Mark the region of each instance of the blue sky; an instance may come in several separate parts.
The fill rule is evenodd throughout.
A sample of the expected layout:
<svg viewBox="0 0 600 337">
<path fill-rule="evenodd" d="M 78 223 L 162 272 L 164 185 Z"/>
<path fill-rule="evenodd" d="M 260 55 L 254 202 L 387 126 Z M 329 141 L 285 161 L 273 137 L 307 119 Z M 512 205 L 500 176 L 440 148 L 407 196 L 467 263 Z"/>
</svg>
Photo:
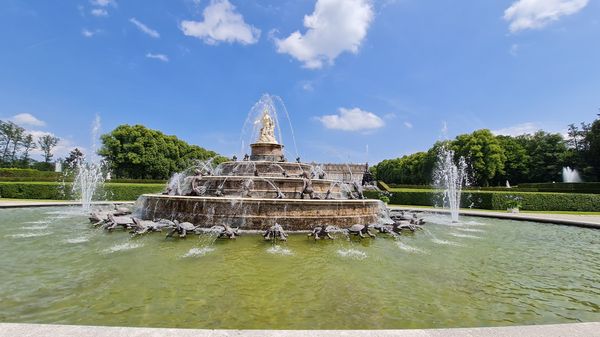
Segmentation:
<svg viewBox="0 0 600 337">
<path fill-rule="evenodd" d="M 292 1 L 188 0 L 138 1 L 114 0 L 42 1 L 4 0 L 0 14 L 0 119 L 15 120 L 37 135 L 50 132 L 62 138 L 59 157 L 75 146 L 91 149 L 90 127 L 96 115 L 101 116 L 103 133 L 121 124 L 143 124 L 229 156 L 240 152 L 240 131 L 251 106 L 266 92 L 282 97 L 291 116 L 300 155 L 304 161 L 339 162 L 374 162 L 426 149 L 446 132 L 448 137 L 482 128 L 513 134 L 543 129 L 563 133 L 569 123 L 593 120 L 600 105 L 600 2 L 595 0 L 517 0 L 495 1 L 400 0 L 296 0 Z M 284 132 L 284 142 L 292 149 L 289 133 Z"/>
</svg>

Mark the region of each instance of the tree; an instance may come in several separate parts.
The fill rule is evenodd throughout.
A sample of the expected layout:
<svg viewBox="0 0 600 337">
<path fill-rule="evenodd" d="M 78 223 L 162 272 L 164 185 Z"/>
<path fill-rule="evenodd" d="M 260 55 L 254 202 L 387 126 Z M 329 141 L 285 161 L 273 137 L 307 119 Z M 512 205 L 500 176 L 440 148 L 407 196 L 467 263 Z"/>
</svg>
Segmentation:
<svg viewBox="0 0 600 337">
<path fill-rule="evenodd" d="M 43 136 L 38 139 L 38 144 L 41 150 L 43 151 L 44 155 L 44 162 L 49 163 L 51 160 L 53 156 L 52 152 L 60 140 L 59 138 L 49 134 Z"/>
<path fill-rule="evenodd" d="M 481 129 L 469 134 L 460 135 L 452 142 L 451 147 L 459 158 L 461 156 L 468 160 L 472 168 L 475 182 L 480 186 L 488 186 L 490 181 L 497 175 L 504 174 L 504 164 L 506 160 L 506 155 L 498 139 L 487 129 Z"/>
<path fill-rule="evenodd" d="M 600 118 L 594 121 L 591 125 L 589 131 L 586 136 L 586 140 L 589 145 L 589 149 L 586 153 L 586 159 L 587 163 L 591 166 L 595 174 L 598 181 L 600 181 Z"/>
<path fill-rule="evenodd" d="M 8 122 L 0 121 L 0 143 L 2 147 L 2 157 L 1 159 L 4 164 L 14 162 L 15 156 L 19 148 L 20 143 L 22 140 L 25 133 L 25 129 L 19 126 L 12 122 Z"/>
<path fill-rule="evenodd" d="M 524 147 L 530 157 L 529 166 L 529 181 L 534 182 L 543 182 L 560 181 L 562 178 L 562 168 L 565 164 L 565 159 L 567 148 L 565 141 L 559 133 L 547 133 L 543 131 L 539 131 L 532 135 L 527 135 L 519 136 L 515 139 Z"/>
<path fill-rule="evenodd" d="M 70 152 L 68 156 L 65 160 L 65 163 L 66 167 L 73 168 L 76 164 L 84 159 L 84 155 L 77 147 Z"/>
<path fill-rule="evenodd" d="M 216 164 L 227 159 L 219 156 L 214 152 L 195 145 L 190 145 L 174 136 L 168 136 L 159 131 L 150 129 L 140 125 L 120 125 L 110 133 L 101 136 L 102 146 L 98 152 L 108 163 L 111 170 L 115 177 L 139 179 L 168 179 L 174 172 L 181 171 L 192 165 L 194 160 L 205 160 L 216 156 Z"/>
<path fill-rule="evenodd" d="M 31 150 L 36 148 L 36 145 L 33 137 L 31 134 L 27 134 L 23 139 L 22 143 L 23 149 L 23 151 L 21 159 L 23 163 L 26 168 L 29 164 L 30 158 L 29 159 L 29 154 Z"/>
<path fill-rule="evenodd" d="M 507 181 L 514 185 L 515 184 L 526 182 L 528 181 L 530 157 L 524 147 L 514 138 L 510 136 L 497 136 L 498 141 L 500 142 L 500 146 L 503 148 L 506 159 L 504 163 L 504 168 L 503 173 L 498 174 L 494 180 L 495 184 L 502 185 Z"/>
</svg>

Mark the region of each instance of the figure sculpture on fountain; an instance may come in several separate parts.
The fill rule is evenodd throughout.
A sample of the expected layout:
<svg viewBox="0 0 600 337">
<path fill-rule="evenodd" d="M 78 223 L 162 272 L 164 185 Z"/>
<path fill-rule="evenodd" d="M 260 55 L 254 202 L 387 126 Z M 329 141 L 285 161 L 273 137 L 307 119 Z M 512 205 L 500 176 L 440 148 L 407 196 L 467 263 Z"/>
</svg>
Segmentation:
<svg viewBox="0 0 600 337">
<path fill-rule="evenodd" d="M 274 122 L 269 113 L 268 110 L 265 110 L 261 119 L 262 126 L 260 130 L 260 134 L 258 139 L 258 143 L 265 143 L 278 144 L 278 143 L 275 137 L 275 127 Z"/>
</svg>

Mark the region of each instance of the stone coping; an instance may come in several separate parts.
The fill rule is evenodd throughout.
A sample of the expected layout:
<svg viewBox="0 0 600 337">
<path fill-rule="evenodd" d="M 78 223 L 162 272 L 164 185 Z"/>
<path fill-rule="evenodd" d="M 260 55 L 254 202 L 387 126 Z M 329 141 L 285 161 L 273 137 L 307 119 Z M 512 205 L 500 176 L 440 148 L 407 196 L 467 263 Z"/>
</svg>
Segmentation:
<svg viewBox="0 0 600 337">
<path fill-rule="evenodd" d="M 253 198 L 243 198 L 236 196 L 210 197 L 200 196 L 186 196 L 174 195 L 152 194 L 143 194 L 142 197 L 162 199 L 202 201 L 207 200 L 226 203 L 255 203 L 266 202 L 275 204 L 280 203 L 291 203 L 314 204 L 376 204 L 380 201 L 376 199 L 309 199 L 311 198 L 303 199 L 293 199 Z"/>
<path fill-rule="evenodd" d="M 340 336 L 347 337 L 364 336 L 369 337 L 438 337 L 444 336 L 451 337 L 531 337 L 535 336 L 554 337 L 600 337 L 600 322 L 583 323 L 521 326 L 476 328 L 426 329 L 396 330 L 210 330 L 188 329 L 149 328 L 113 327 L 66 325 L 7 323 L 0 323 L 0 337 L 44 337 L 48 336 L 59 337 L 67 336 L 94 337 L 122 337 L 126 336 L 149 337 L 165 336 L 182 337 L 271 337 L 275 336 L 290 337 L 313 336 L 336 337 Z"/>
<path fill-rule="evenodd" d="M 480 210 L 476 211 L 460 210 L 461 215 L 478 217 L 495 218 L 510 220 L 526 221 L 574 226 L 600 229 L 600 216 L 575 215 L 565 214 L 554 214 L 508 213 Z M 81 206 L 81 202 L 73 201 L 33 201 L 21 200 L 3 201 L 0 197 L 0 209 L 13 208 L 44 207 L 73 206 Z M 425 208 L 415 208 L 399 206 L 389 206 L 391 209 L 430 213 L 444 214 L 448 214 L 450 210 Z M 116 204 L 129 205 L 133 205 L 135 201 L 117 201 L 113 202 L 93 202 L 94 205 L 112 205 Z M 282 199 L 288 201 L 293 200 L 297 200 L 301 202 L 314 202 L 331 201 L 329 200 L 291 199 Z M 366 199 L 362 200 L 344 200 L 344 202 L 357 202 L 359 203 L 374 199 Z M 252 198 L 248 200 L 276 201 L 281 199 L 266 199 Z M 217 199 L 232 201 L 226 199 L 240 199 L 236 198 L 221 197 Z M 171 196 L 171 197 L 194 198 L 204 198 L 202 197 L 193 197 Z M 146 196 L 163 196 L 161 195 L 150 194 Z"/>
<path fill-rule="evenodd" d="M 41 207 L 56 207 L 63 206 L 61 207 L 76 206 L 82 206 L 82 202 L 76 201 L 55 201 L 15 200 L 3 201 L 0 197 L 0 209 L 7 208 L 18 208 Z M 91 202 L 92 205 L 108 206 L 115 205 L 132 205 L 136 202 L 132 201 L 104 201 L 100 202 Z"/>
<path fill-rule="evenodd" d="M 465 216 L 469 216 L 510 220 L 527 221 L 542 223 L 547 223 L 573 226 L 600 229 L 600 216 L 575 215 L 569 214 L 556 214 L 540 213 L 536 214 L 532 213 L 505 213 L 497 211 L 477 210 L 478 211 L 460 210 L 460 215 Z M 413 212 L 417 212 L 441 214 L 448 214 L 451 212 L 447 209 L 417 208 L 398 206 L 387 206 L 393 210 L 404 210 Z"/>
</svg>

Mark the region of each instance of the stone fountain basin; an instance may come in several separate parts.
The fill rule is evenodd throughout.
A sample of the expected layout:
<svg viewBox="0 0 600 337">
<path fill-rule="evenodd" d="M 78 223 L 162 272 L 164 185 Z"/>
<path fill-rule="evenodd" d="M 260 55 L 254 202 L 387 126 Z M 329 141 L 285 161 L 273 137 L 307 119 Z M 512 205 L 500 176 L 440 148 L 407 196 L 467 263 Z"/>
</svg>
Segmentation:
<svg viewBox="0 0 600 337">
<path fill-rule="evenodd" d="M 220 170 L 219 175 L 230 176 L 253 176 L 256 168 L 260 176 L 281 177 L 284 169 L 289 176 L 298 176 L 304 171 L 309 172 L 310 174 L 312 166 L 308 164 L 292 162 L 255 161 L 238 161 L 234 162 L 225 162 L 220 165 Z"/>
<path fill-rule="evenodd" d="M 156 194 L 144 194 L 137 200 L 141 210 L 140 217 L 145 220 L 164 219 L 186 221 L 204 227 L 225 224 L 244 229 L 264 230 L 278 222 L 288 231 L 303 230 L 308 230 L 321 225 L 332 225 L 344 228 L 357 224 L 372 224 L 377 222 L 381 208 L 381 201 L 369 199 L 361 200 L 322 200 L 300 199 L 280 199 L 223 197 L 172 196 Z"/>
<path fill-rule="evenodd" d="M 252 198 L 275 198 L 277 195 L 277 190 L 273 187 L 276 186 L 289 199 L 299 199 L 304 186 L 301 178 L 287 177 L 289 178 L 281 177 L 276 178 L 271 177 L 237 176 L 204 176 L 200 184 L 207 187 L 206 195 L 214 195 L 218 187 L 221 187 L 224 195 L 227 196 L 239 197 L 243 188 L 243 184 L 248 180 L 253 180 L 253 186 L 251 194 Z M 343 197 L 339 182 L 328 180 L 311 179 L 314 192 L 324 197 L 327 191 L 331 188 L 331 199 L 342 199 Z"/>
</svg>

